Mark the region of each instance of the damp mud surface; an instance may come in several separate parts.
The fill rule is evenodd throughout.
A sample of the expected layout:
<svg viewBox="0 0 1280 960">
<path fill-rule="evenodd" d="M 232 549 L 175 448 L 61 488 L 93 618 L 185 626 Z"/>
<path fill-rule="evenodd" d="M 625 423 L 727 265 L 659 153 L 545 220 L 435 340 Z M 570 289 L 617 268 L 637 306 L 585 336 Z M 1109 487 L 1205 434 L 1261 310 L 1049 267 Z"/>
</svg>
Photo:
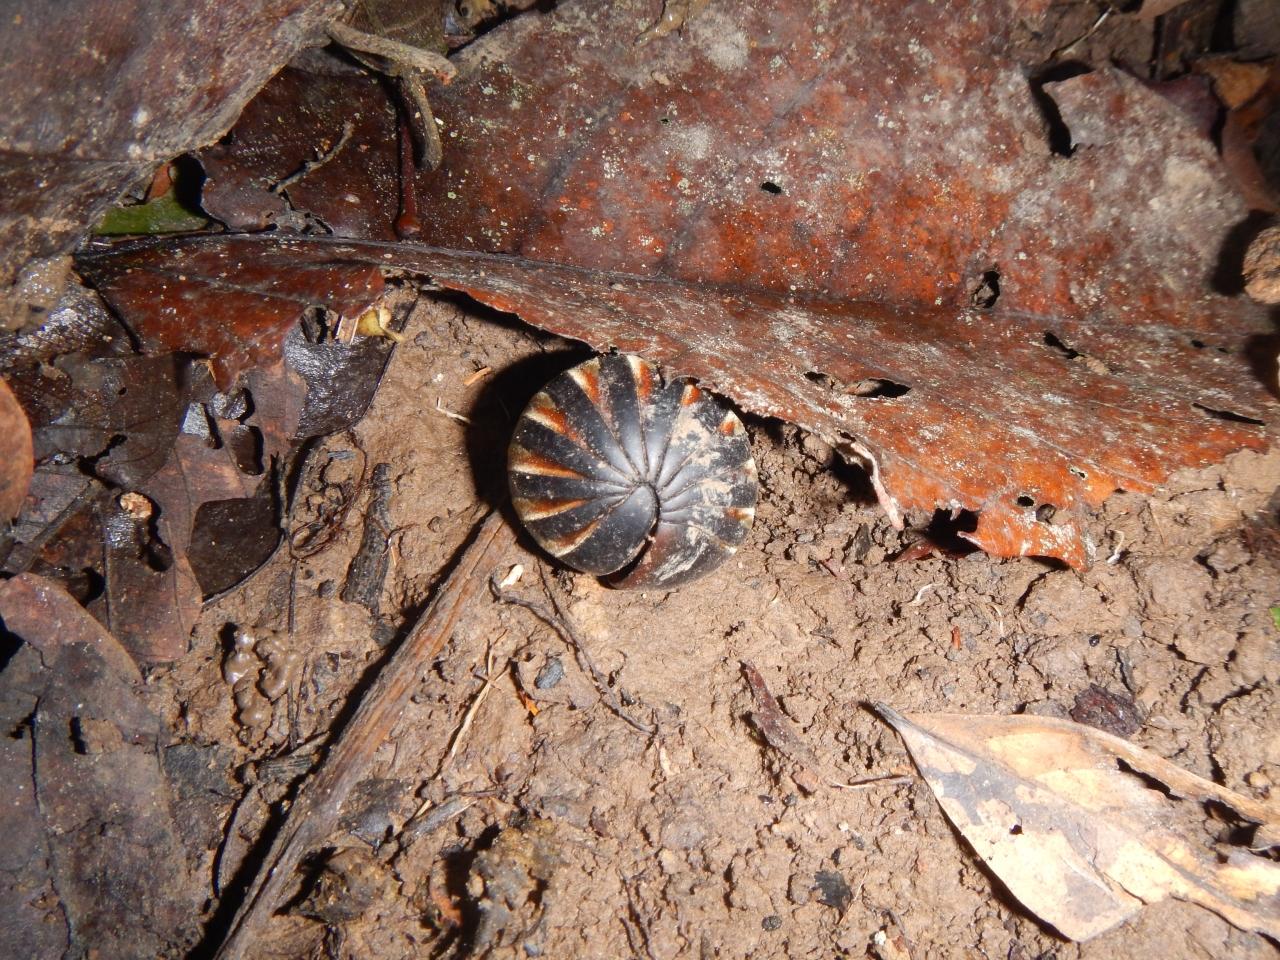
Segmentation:
<svg viewBox="0 0 1280 960">
<path fill-rule="evenodd" d="M 896 735 L 867 706 L 877 700 L 907 712 L 1033 713 L 1095 722 L 1201 776 L 1260 799 L 1280 791 L 1280 636 L 1269 609 L 1280 602 L 1280 547 L 1275 526 L 1280 454 L 1239 453 L 1221 465 L 1178 474 L 1152 498 L 1117 492 L 1090 522 L 1100 560 L 1083 573 L 1049 562 L 957 552 L 943 522 L 932 557 L 895 560 L 934 518 L 910 517 L 917 530 L 893 530 L 860 469 L 839 462 L 827 444 L 779 422 L 744 416 L 762 483 L 756 521 L 742 549 L 715 573 L 672 592 L 624 592 L 555 566 L 524 537 L 495 574 L 524 569 L 508 591 L 564 613 L 598 675 L 556 630 L 529 612 L 480 590 L 467 608 L 343 814 L 342 828 L 256 950 L 257 957 L 484 956 L 507 958 L 971 957 L 976 958 L 1275 957 L 1275 945 L 1187 902 L 1157 902 L 1117 929 L 1081 946 L 1062 940 L 1019 908 L 948 824 Z M 422 298 L 413 309 L 369 413 L 353 430 L 320 442 L 302 468 L 292 511 L 295 526 L 344 483 L 355 498 L 323 547 L 299 558 L 284 547 L 240 589 L 205 607 L 190 654 L 150 676 L 147 700 L 189 752 L 206 789 L 174 789 L 175 814 L 202 873 L 230 900 L 251 873 L 291 786 L 331 739 L 490 506 L 504 499 L 506 442 L 519 410 L 549 377 L 587 356 L 581 348 L 451 299 Z M 743 663 L 754 667 L 809 750 L 843 778 L 844 786 L 803 791 L 747 718 L 755 708 Z M 260 671 L 277 697 L 239 706 L 223 673 L 238 629 L 267 639 L 241 646 L 239 668 Z M 225 913 L 201 919 L 215 932 Z"/>
</svg>

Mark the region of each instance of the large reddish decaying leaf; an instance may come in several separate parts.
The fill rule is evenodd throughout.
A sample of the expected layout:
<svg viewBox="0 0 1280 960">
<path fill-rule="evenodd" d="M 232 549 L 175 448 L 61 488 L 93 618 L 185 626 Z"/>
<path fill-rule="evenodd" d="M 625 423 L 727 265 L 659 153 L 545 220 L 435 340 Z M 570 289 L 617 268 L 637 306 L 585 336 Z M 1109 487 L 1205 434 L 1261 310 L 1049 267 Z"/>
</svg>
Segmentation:
<svg viewBox="0 0 1280 960">
<path fill-rule="evenodd" d="M 1066 128 L 1053 139 L 1002 25 L 1037 17 L 1038 5 L 869 2 L 828 14 L 822 4 L 720 0 L 671 36 L 634 43 L 661 6 L 652 0 L 623 0 L 608 6 L 565 2 L 550 14 L 514 20 L 459 56 L 460 78 L 432 96 L 444 126 L 445 163 L 416 179 L 424 235 L 437 249 L 285 242 L 270 255 L 248 240 L 181 247 L 176 272 L 155 253 L 127 253 L 170 276 L 214 275 L 218 256 L 264 270 L 264 256 L 313 268 L 348 260 L 416 271 L 558 333 L 646 355 L 735 398 L 749 409 L 790 419 L 872 463 L 880 497 L 892 518 L 940 506 L 977 511 L 973 541 L 994 554 L 1049 555 L 1082 565 L 1089 555 L 1073 515 L 1119 488 L 1146 490 L 1175 470 L 1266 442 L 1261 423 L 1275 407 L 1254 366 L 1274 377 L 1274 331 L 1253 307 L 1210 290 L 1224 240 L 1246 213 L 1210 144 L 1175 104 L 1113 70 L 1045 86 Z M 352 182 L 373 165 L 365 153 L 339 151 L 322 168 L 333 183 Z M 308 208 L 323 220 L 344 195 L 317 192 Z M 399 200 L 374 188 L 352 195 L 383 197 L 385 223 L 394 218 Z M 353 225 L 353 232 L 385 238 L 386 228 Z M 335 111 L 381 109 L 358 98 Z M 1075 146 L 1069 157 L 1050 147 L 1064 136 Z"/>
<path fill-rule="evenodd" d="M 288 270 L 328 263 L 339 288 L 343 269 L 357 273 L 376 263 L 422 275 L 542 326 L 596 343 L 659 358 L 675 372 L 696 377 L 752 410 L 795 422 L 872 461 L 881 502 L 898 523 L 906 510 L 948 503 L 981 511 L 971 539 L 993 554 L 1056 556 L 1078 565 L 1087 562 L 1085 546 L 1070 515 L 1075 507 L 1099 504 L 1114 488 L 1149 489 L 1174 465 L 1206 462 L 1235 448 L 1263 446 L 1264 434 L 1256 424 L 1215 416 L 1208 407 L 1263 414 L 1270 404 L 1260 385 L 1235 365 L 1238 380 L 1198 385 L 1142 367 L 1159 359 L 1169 328 L 1146 326 L 1125 330 L 1130 365 L 1100 365 L 1046 343 L 1040 319 L 1010 312 L 991 314 L 941 307 L 904 313 L 882 305 L 795 294 L 723 289 L 545 264 L 504 256 L 445 251 L 405 244 L 257 236 L 128 245 L 100 255 L 161 279 L 180 271 L 195 291 L 203 276 Z M 898 397 L 855 396 L 842 386 L 877 381 L 913 385 Z M 1092 345 L 1120 339 L 1118 332 L 1079 324 Z M 790 355 L 760 348 L 779 337 L 780 328 L 791 338 Z M 1059 508 L 1053 523 L 1041 518 L 1044 503 Z"/>
</svg>

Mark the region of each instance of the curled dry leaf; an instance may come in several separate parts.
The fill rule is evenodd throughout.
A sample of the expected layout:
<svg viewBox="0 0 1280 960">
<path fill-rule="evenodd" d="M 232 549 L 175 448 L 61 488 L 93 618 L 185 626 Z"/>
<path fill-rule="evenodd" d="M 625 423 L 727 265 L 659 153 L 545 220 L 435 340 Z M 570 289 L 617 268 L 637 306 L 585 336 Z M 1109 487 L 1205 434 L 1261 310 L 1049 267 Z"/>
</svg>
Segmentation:
<svg viewBox="0 0 1280 960">
<path fill-rule="evenodd" d="M 32 432 L 25 412 L 7 383 L 0 379 L 0 435 L 3 439 L 3 448 L 0 452 L 0 520 L 7 521 L 19 513 L 31 482 L 34 468 Z"/>
<path fill-rule="evenodd" d="M 1060 720 L 1034 716 L 902 715 L 880 703 L 876 709 L 902 736 L 916 764 L 950 820 L 1015 897 L 1031 912 L 1069 938 L 1080 941 L 1099 935 L 1134 915 L 1143 905 L 1170 897 L 1194 902 L 1212 910 L 1237 927 L 1280 938 L 1280 864 L 1241 848 L 1210 848 L 1202 841 L 1203 810 L 1194 804 L 1214 801 L 1257 825 L 1260 842 L 1270 843 L 1280 822 L 1280 809 L 1238 794 L 1196 776 L 1147 751 L 1095 729 Z"/>
</svg>

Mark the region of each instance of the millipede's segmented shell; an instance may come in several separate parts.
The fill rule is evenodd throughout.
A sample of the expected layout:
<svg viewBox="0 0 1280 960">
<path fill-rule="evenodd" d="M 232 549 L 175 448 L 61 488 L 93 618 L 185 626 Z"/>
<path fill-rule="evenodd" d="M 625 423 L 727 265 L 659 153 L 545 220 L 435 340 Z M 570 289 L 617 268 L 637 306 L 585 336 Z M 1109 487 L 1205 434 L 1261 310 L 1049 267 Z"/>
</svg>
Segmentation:
<svg viewBox="0 0 1280 960">
<path fill-rule="evenodd" d="M 598 575 L 615 575 L 609 582 L 620 587 L 671 587 L 704 575 L 732 555 L 744 540 L 754 518 L 758 479 L 746 432 L 734 413 L 690 382 L 676 381 L 664 384 L 656 365 L 633 355 L 608 355 L 585 362 L 556 377 L 530 402 L 517 423 L 509 451 L 509 480 L 515 509 L 537 543 L 574 569 Z"/>
</svg>

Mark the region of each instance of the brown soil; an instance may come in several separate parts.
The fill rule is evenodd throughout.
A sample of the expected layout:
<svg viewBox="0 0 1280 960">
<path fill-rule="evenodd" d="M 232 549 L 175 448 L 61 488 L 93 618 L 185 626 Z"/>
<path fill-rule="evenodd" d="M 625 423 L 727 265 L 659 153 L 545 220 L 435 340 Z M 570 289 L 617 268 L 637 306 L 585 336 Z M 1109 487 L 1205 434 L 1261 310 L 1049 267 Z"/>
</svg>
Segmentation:
<svg viewBox="0 0 1280 960">
<path fill-rule="evenodd" d="M 1274 946 L 1191 904 L 1164 901 L 1088 945 L 1067 944 L 1021 911 L 947 823 L 926 785 L 915 777 L 805 794 L 776 764 L 745 717 L 753 708 L 741 663 L 754 663 L 807 743 L 849 781 L 914 772 L 900 739 L 864 705 L 882 700 L 904 711 L 1068 713 L 1091 684 L 1134 699 L 1142 724 L 1130 739 L 1200 775 L 1261 798 L 1280 784 L 1280 637 L 1267 608 L 1280 602 L 1275 532 L 1256 520 L 1280 483 L 1280 453 L 1244 455 L 1176 478 L 1154 498 L 1117 493 L 1090 528 L 1104 561 L 1082 574 L 1033 560 L 994 560 L 982 554 L 892 562 L 912 538 L 891 529 L 857 469 L 834 464 L 826 446 L 781 424 L 747 418 L 763 485 L 758 519 L 747 544 L 724 569 L 674 593 L 623 593 L 551 566 L 526 542 L 508 558 L 525 569 L 513 591 L 542 602 L 554 591 L 627 714 L 660 730 L 647 737 L 610 710 L 561 637 L 527 611 L 478 594 L 384 747 L 331 844 L 346 853 L 304 905 L 278 918 L 258 957 L 484 955 L 498 957 L 773 957 L 890 956 L 991 958 L 1274 957 Z M 424 301 L 413 311 L 370 413 L 354 431 L 313 451 L 294 518 L 299 523 L 327 480 L 389 464 L 389 571 L 374 612 L 340 598 L 370 505 L 368 482 L 327 548 L 298 562 L 284 549 L 243 588 L 206 608 L 192 654 L 150 684 L 153 705 L 226 783 L 221 790 L 186 791 L 176 815 L 207 870 L 234 889 L 281 798 L 349 711 L 406 619 L 424 603 L 504 479 L 501 460 L 514 415 L 545 379 L 580 355 L 574 347 L 447 301 Z M 222 669 L 231 645 L 229 625 L 282 632 L 256 652 L 290 687 L 253 727 L 242 724 Z M 485 365 L 495 372 L 468 387 L 464 381 Z"/>
</svg>

